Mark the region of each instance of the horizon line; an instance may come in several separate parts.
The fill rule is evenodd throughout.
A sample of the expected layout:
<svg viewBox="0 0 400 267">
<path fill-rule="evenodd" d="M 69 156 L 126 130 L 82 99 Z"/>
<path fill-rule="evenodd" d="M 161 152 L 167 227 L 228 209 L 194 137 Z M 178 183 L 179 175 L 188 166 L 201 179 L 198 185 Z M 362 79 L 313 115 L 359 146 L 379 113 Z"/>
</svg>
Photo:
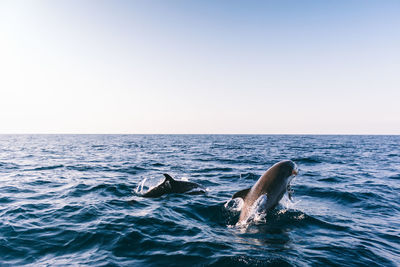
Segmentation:
<svg viewBox="0 0 400 267">
<path fill-rule="evenodd" d="M 331 135 L 340 136 L 400 136 L 400 133 L 396 134 L 397 133 L 42 133 L 0 133 L 0 135 L 279 135 L 298 136 L 302 135 L 307 136 L 333 136 Z"/>
</svg>

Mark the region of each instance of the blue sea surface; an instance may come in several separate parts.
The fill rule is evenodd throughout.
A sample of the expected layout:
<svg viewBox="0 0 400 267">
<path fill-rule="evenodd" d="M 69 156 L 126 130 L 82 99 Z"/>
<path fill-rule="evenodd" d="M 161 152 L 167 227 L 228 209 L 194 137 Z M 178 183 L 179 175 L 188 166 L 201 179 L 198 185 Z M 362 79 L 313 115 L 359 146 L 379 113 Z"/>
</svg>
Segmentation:
<svg viewBox="0 0 400 267">
<path fill-rule="evenodd" d="M 0 135 L 0 266 L 64 266 L 68 265 L 113 266 L 342 266 L 400 266 L 400 136 L 230 135 Z M 245 229 L 235 226 L 239 213 L 224 206 L 235 192 L 252 186 L 263 173 L 275 163 L 289 158 L 298 165 L 300 173 L 293 181 L 294 203 L 290 203 L 285 196 L 277 208 L 269 212 L 263 221 L 249 225 Z M 207 193 L 198 195 L 171 194 L 156 198 L 143 198 L 137 191 L 141 184 L 156 184 L 163 180 L 162 173 L 169 173 L 174 177 L 198 183 L 207 188 Z"/>
</svg>

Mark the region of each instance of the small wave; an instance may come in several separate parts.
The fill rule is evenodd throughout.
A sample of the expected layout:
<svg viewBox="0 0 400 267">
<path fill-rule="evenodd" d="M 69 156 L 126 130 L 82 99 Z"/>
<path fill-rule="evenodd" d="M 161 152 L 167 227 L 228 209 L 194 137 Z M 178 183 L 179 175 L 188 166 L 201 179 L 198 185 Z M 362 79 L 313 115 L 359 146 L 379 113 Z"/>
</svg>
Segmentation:
<svg viewBox="0 0 400 267">
<path fill-rule="evenodd" d="M 287 215 L 286 213 L 287 218 L 296 220 L 298 225 L 300 222 L 303 226 L 308 227 L 317 226 L 321 228 L 326 228 L 331 230 L 340 231 L 345 231 L 345 232 L 350 230 L 350 227 L 342 225 L 341 225 L 337 223 L 328 222 L 319 218 L 312 216 L 306 214 L 306 213 L 299 211 L 290 211 Z"/>
<path fill-rule="evenodd" d="M 154 167 L 161 167 L 165 166 L 165 164 L 157 162 L 155 163 L 150 164 Z"/>
<path fill-rule="evenodd" d="M 60 168 L 62 168 L 65 166 L 63 165 L 59 164 L 61 165 L 44 166 L 31 169 L 25 170 L 28 171 L 39 171 L 48 170 L 52 170 Z"/>
<path fill-rule="evenodd" d="M 259 175 L 252 173 L 246 173 L 244 174 L 240 174 L 240 179 L 252 180 L 256 180 L 260 178 L 260 175 Z"/>
<path fill-rule="evenodd" d="M 25 193 L 34 193 L 35 191 L 28 188 L 19 188 L 15 186 L 10 185 L 8 186 L 4 186 L 0 187 L 0 192 L 3 193 L 9 194 L 10 193 L 16 194 Z"/>
<path fill-rule="evenodd" d="M 131 187 L 126 184 L 109 184 L 105 183 L 93 185 L 87 185 L 82 183 L 77 185 L 70 189 L 68 196 L 73 197 L 81 197 L 87 194 L 93 193 L 97 193 L 101 195 L 105 196 L 109 195 L 117 197 L 123 197 L 127 195 L 131 192 Z"/>
<path fill-rule="evenodd" d="M 105 145 L 92 145 L 91 147 L 99 151 L 102 151 L 107 149 L 107 146 Z"/>
<path fill-rule="evenodd" d="M 83 206 L 78 209 L 77 212 L 64 214 L 67 221 L 78 223 L 83 223 L 92 222 L 97 220 L 101 214 L 100 210 L 98 210 L 95 206 L 91 205 L 87 205 L 89 206 Z"/>
<path fill-rule="evenodd" d="M 235 219 L 235 215 L 234 215 L 224 207 L 223 203 L 220 203 L 211 205 L 207 205 L 201 202 L 198 202 L 191 205 L 191 210 L 185 209 L 181 210 L 185 217 L 205 222 L 208 224 L 213 224 L 218 225 L 222 227 L 226 227 L 226 225 L 233 224 L 232 220 Z"/>
<path fill-rule="evenodd" d="M 201 169 L 197 172 L 202 173 L 219 172 L 232 172 L 233 170 L 232 168 L 226 167 L 217 167 L 213 168 L 207 168 Z"/>
<path fill-rule="evenodd" d="M 49 184 L 52 184 L 52 181 L 48 180 L 40 179 L 36 179 L 38 180 L 35 180 L 27 184 L 36 185 L 47 185 L 52 186 Z M 58 185 L 60 185 L 59 183 Z"/>
<path fill-rule="evenodd" d="M 306 164 L 318 164 L 323 162 L 318 158 L 316 157 L 300 157 L 302 158 L 297 158 L 291 159 L 295 162 L 301 164 L 299 163 Z"/>
<path fill-rule="evenodd" d="M 334 177 L 327 177 L 319 178 L 318 181 L 326 182 L 331 183 L 337 183 L 341 182 L 347 178 L 341 177 L 336 176 Z"/>
<path fill-rule="evenodd" d="M 0 162 L 0 169 L 1 167 L 0 171 L 1 169 L 12 170 L 20 168 L 18 167 L 20 166 L 16 164 L 11 162 Z"/>
<path fill-rule="evenodd" d="M 298 184 L 296 187 L 296 194 L 302 194 L 323 199 L 327 199 L 328 198 L 333 200 L 339 202 L 346 204 L 352 204 L 357 203 L 366 199 L 376 199 L 380 196 L 370 192 L 360 192 L 342 191 L 337 189 L 335 190 L 329 187 L 323 188 L 325 187 L 320 187 L 310 188 L 303 185 Z"/>
<path fill-rule="evenodd" d="M 123 168 L 112 168 L 106 171 L 109 171 L 125 173 L 134 175 L 147 170 L 146 169 L 146 168 L 139 167 L 137 166 L 133 166 L 135 167 Z"/>
<path fill-rule="evenodd" d="M 8 197 L 0 197 L 0 203 L 5 204 L 11 203 L 15 201 L 15 199 Z"/>
<path fill-rule="evenodd" d="M 73 165 L 65 167 L 69 170 L 72 170 L 84 172 L 88 172 L 92 171 L 97 172 L 117 172 L 131 174 L 138 174 L 139 172 L 146 171 L 146 169 L 141 167 L 136 166 L 132 167 L 125 167 L 125 168 L 120 166 L 110 167 L 106 166 L 86 165 Z"/>
</svg>

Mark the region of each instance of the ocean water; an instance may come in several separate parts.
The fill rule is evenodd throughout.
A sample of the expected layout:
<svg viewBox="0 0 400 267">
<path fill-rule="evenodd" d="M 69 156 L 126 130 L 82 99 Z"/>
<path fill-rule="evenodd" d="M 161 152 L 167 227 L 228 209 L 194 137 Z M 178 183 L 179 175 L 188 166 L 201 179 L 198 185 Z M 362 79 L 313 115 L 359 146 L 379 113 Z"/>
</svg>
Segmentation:
<svg viewBox="0 0 400 267">
<path fill-rule="evenodd" d="M 369 266 L 400 266 L 400 136 L 228 135 L 0 135 L 0 266 L 64 266 L 68 265 L 113 266 Z M 277 208 L 267 213 L 264 219 L 242 228 L 235 226 L 239 213 L 225 205 L 235 192 L 253 185 L 262 173 L 275 163 L 285 159 L 292 159 L 301 171 L 293 181 L 294 203 L 289 202 L 286 195 Z M 168 173 L 176 178 L 198 183 L 207 188 L 207 193 L 198 195 L 178 194 L 165 195 L 159 198 L 143 198 L 136 192 L 139 186 L 149 187 L 163 180 L 162 173 Z"/>
</svg>

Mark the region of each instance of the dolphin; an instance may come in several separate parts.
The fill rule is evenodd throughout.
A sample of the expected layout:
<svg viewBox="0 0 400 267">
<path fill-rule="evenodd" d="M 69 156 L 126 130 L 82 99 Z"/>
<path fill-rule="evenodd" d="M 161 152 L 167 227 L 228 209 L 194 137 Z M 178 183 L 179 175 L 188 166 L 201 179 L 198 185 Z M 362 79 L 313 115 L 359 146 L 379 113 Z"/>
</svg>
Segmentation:
<svg viewBox="0 0 400 267">
<path fill-rule="evenodd" d="M 198 184 L 191 182 L 182 181 L 178 181 L 174 179 L 169 175 L 164 173 L 165 179 L 162 183 L 151 189 L 141 196 L 145 197 L 154 198 L 159 197 L 165 194 L 174 193 L 184 193 L 188 192 L 192 194 L 205 193 L 205 189 L 201 186 Z M 197 191 L 193 192 L 189 192 L 190 191 L 195 189 L 200 189 Z"/>
<path fill-rule="evenodd" d="M 273 209 L 280 201 L 286 191 L 288 192 L 289 199 L 292 200 L 292 191 L 290 187 L 290 182 L 294 176 L 298 174 L 298 169 L 296 164 L 288 159 L 284 161 L 281 161 L 275 164 L 266 171 L 252 187 L 239 191 L 232 196 L 232 199 L 237 198 L 242 198 L 244 201 L 241 211 L 238 223 L 239 224 L 247 221 L 251 213 L 253 205 L 263 194 L 266 198 L 261 200 L 262 208 L 267 211 Z"/>
</svg>

